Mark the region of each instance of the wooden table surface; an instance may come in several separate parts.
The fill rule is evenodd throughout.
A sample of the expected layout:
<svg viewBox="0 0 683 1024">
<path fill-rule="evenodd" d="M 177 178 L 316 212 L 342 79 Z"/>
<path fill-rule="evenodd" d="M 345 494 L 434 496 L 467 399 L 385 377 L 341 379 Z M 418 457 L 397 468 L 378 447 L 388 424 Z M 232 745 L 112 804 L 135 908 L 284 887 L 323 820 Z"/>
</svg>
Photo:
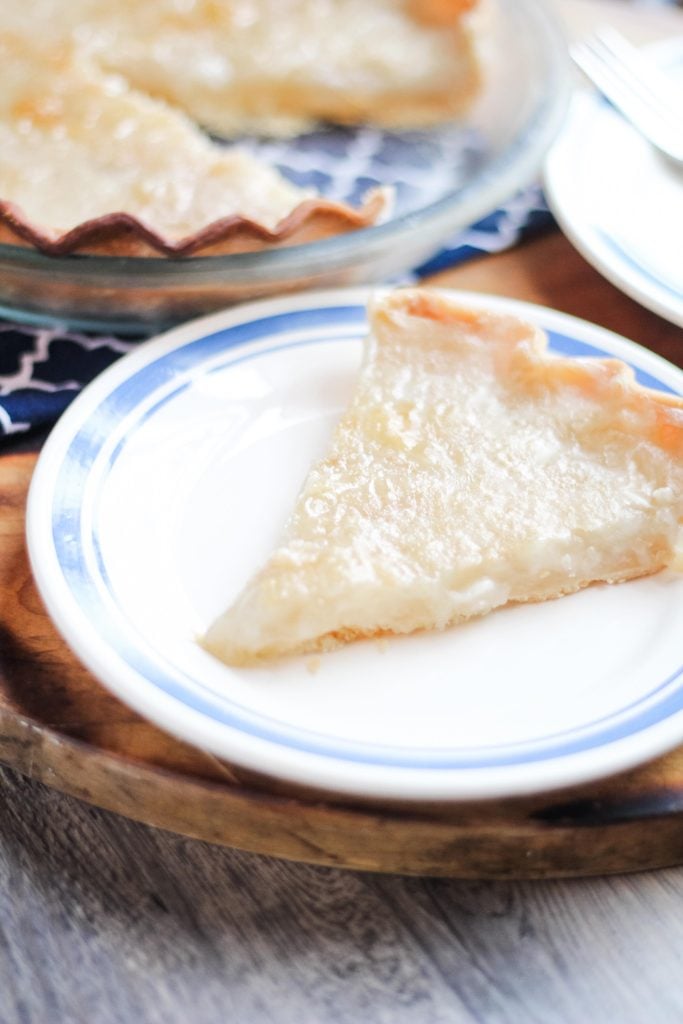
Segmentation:
<svg viewBox="0 0 683 1024">
<path fill-rule="evenodd" d="M 294 864 L 214 846 L 162 832 L 94 808 L 0 768 L 0 1024 L 371 1024 L 575 1024 L 672 1024 L 683 1019 L 683 868 L 590 881 L 469 882 L 376 875 Z M 504 255 L 486 257 L 439 276 L 436 283 L 529 299 L 592 320 L 653 348 L 683 367 L 683 332 L 631 302 L 594 272 L 556 231 Z"/>
</svg>

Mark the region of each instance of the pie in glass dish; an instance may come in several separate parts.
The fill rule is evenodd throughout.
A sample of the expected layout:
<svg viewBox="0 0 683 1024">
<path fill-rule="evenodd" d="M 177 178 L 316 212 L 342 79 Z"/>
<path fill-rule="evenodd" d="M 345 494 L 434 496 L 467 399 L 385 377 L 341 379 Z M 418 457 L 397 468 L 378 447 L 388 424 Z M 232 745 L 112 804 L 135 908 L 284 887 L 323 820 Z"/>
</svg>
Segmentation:
<svg viewBox="0 0 683 1024">
<path fill-rule="evenodd" d="M 513 316 L 465 308 L 451 298 L 428 290 L 398 290 L 374 303 L 365 359 L 351 401 L 332 437 L 327 454 L 309 472 L 278 547 L 229 608 L 210 627 L 201 643 L 227 664 L 242 665 L 288 654 L 325 650 L 356 639 L 443 629 L 512 602 L 534 602 L 559 597 L 597 582 L 616 583 L 671 567 L 683 569 L 683 399 L 637 385 L 631 369 L 619 360 L 566 358 L 547 353 L 545 336 L 536 327 Z"/>
<path fill-rule="evenodd" d="M 369 193 L 360 209 L 326 200 L 289 182 L 274 168 L 236 147 L 227 148 L 211 140 L 183 113 L 130 87 L 123 78 L 103 71 L 69 42 L 47 48 L 7 34 L 0 36 L 3 87 L 0 91 L 0 242 L 27 243 L 51 254 L 78 252 L 124 255 L 181 255 L 243 252 L 285 244 L 297 244 L 365 226 L 387 213 L 391 193 L 380 188 Z"/>
<path fill-rule="evenodd" d="M 370 189 L 357 206 L 329 200 L 286 179 L 276 168 L 236 145 L 225 146 L 210 135 L 229 137 L 246 133 L 285 135 L 303 132 L 325 121 L 341 124 L 371 123 L 388 129 L 431 125 L 460 115 L 477 92 L 479 73 L 466 10 L 473 0 L 117 0 L 28 0 L 3 7 L 0 21 L 0 241 L 32 246 L 51 254 L 81 253 L 127 255 L 216 255 L 299 244 L 366 227 L 388 217 L 392 203 L 392 188 Z"/>
</svg>

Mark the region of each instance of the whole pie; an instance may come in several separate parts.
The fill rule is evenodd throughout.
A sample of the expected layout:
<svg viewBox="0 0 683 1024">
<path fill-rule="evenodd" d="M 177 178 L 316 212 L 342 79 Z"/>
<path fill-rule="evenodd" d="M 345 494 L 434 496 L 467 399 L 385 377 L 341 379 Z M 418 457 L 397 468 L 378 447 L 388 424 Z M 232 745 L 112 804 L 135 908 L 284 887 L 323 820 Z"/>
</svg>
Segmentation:
<svg viewBox="0 0 683 1024">
<path fill-rule="evenodd" d="M 544 334 L 516 317 L 466 308 L 450 298 L 425 290 L 398 291 L 373 304 L 368 350 L 351 402 L 335 431 L 325 457 L 310 469 L 280 544 L 226 612 L 213 623 L 202 641 L 208 650 L 229 664 L 247 664 L 286 654 L 326 649 L 358 638 L 439 630 L 512 602 L 540 601 L 568 594 L 597 581 L 616 583 L 683 563 L 683 399 L 637 386 L 630 368 L 617 360 L 569 359 L 547 354 Z"/>
<path fill-rule="evenodd" d="M 473 0 L 114 0 L 23 0 L 0 10 L 0 240 L 34 245 L 50 253 L 101 252 L 142 255 L 235 252 L 308 241 L 370 225 L 388 215 L 391 190 L 369 192 L 359 209 L 326 200 L 287 181 L 277 170 L 234 146 L 224 147 L 201 129 L 226 137 L 245 132 L 281 134 L 300 132 L 321 121 L 402 127 L 431 124 L 461 113 L 476 91 L 479 75 L 465 12 Z"/>
</svg>

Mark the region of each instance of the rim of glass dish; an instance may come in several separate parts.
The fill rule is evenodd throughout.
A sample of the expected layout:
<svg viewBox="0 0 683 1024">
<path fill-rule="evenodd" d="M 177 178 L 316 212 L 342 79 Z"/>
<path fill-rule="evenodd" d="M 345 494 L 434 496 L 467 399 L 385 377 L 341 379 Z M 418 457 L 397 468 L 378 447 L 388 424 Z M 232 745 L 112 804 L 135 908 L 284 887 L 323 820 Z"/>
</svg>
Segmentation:
<svg viewBox="0 0 683 1024">
<path fill-rule="evenodd" d="M 0 244 L 0 257 L 20 258 L 37 268 L 55 271 L 57 262 L 62 269 L 69 267 L 80 272 L 130 270 L 135 272 L 196 273 L 212 270 L 293 271 L 334 258 L 336 266 L 358 258 L 360 250 L 369 255 L 377 247 L 402 236 L 407 229 L 412 230 L 434 223 L 450 211 L 458 211 L 463 225 L 473 222 L 511 194 L 541 164 L 546 151 L 561 126 L 568 103 L 571 83 L 565 37 L 557 16 L 545 7 L 542 0 L 499 0 L 513 16 L 528 19 L 537 33 L 535 52 L 544 54 L 546 75 L 539 100 L 511 143 L 486 165 L 481 175 L 430 204 L 381 224 L 314 242 L 257 252 L 180 258 L 72 254 L 56 258 L 28 247 Z"/>
</svg>

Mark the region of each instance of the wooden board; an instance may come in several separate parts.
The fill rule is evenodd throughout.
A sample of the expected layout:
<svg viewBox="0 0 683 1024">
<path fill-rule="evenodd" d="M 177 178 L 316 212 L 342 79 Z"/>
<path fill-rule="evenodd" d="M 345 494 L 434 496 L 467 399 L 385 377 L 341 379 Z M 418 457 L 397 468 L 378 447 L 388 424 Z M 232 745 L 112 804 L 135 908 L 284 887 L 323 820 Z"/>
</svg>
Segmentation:
<svg viewBox="0 0 683 1024">
<path fill-rule="evenodd" d="M 637 771 L 594 785 L 541 797 L 472 804 L 386 804 L 334 798 L 273 782 L 232 766 L 167 736 L 117 701 L 77 662 L 55 631 L 40 602 L 28 566 L 24 538 L 25 497 L 36 456 L 32 451 L 0 456 L 0 759 L 27 775 L 74 796 L 148 824 L 213 842 L 299 861 L 388 872 L 480 878 L 567 876 L 631 871 L 683 862 L 683 748 Z M 483 260 L 441 277 L 438 283 L 515 295 L 589 317 L 635 338 L 680 363 L 683 352 L 683 333 L 629 302 L 596 274 L 555 234 L 503 256 Z"/>
</svg>

